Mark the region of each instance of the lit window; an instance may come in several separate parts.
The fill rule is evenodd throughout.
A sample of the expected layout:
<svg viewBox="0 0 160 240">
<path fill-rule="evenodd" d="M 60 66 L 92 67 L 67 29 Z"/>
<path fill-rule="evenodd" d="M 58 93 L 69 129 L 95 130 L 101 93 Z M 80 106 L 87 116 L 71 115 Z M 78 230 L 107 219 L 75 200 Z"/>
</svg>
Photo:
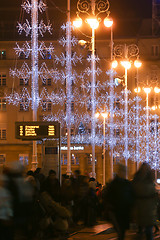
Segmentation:
<svg viewBox="0 0 160 240">
<path fill-rule="evenodd" d="M 70 131 L 71 136 L 74 136 L 75 134 L 75 129 L 73 128 L 71 128 Z M 65 134 L 67 137 L 67 128 L 65 128 Z"/>
<path fill-rule="evenodd" d="M 48 51 L 44 50 L 43 53 L 43 59 L 52 59 L 51 53 Z"/>
<path fill-rule="evenodd" d="M 0 129 L 0 140 L 6 140 L 6 129 Z"/>
<path fill-rule="evenodd" d="M 92 154 L 87 154 L 88 158 L 88 165 L 91 165 L 92 163 Z M 97 160 L 95 156 L 95 164 L 97 164 Z"/>
<path fill-rule="evenodd" d="M 45 86 L 51 86 L 52 80 L 51 82 L 51 78 L 45 79 L 45 77 L 42 81 L 42 84 Z"/>
<path fill-rule="evenodd" d="M 67 165 L 67 154 L 63 154 L 60 156 L 62 156 L 61 161 L 62 166 L 63 165 Z"/>
<path fill-rule="evenodd" d="M 42 107 L 42 111 L 51 111 L 52 109 L 52 104 L 49 100 L 48 102 L 45 100 L 43 100 Z"/>
<path fill-rule="evenodd" d="M 114 130 L 115 137 L 119 137 L 120 135 L 120 129 L 117 128 L 115 129 Z"/>
<path fill-rule="evenodd" d="M 79 165 L 79 160 L 76 154 L 72 154 L 71 157 L 71 164 L 74 165 Z"/>
<path fill-rule="evenodd" d="M 28 100 L 26 97 L 24 100 L 23 98 L 20 104 L 20 111 L 29 111 L 29 105 Z"/>
<path fill-rule="evenodd" d="M 27 79 L 20 78 L 20 83 L 19 81 L 20 86 L 28 85 L 29 84 L 29 80 Z"/>
<path fill-rule="evenodd" d="M 29 155 L 27 154 L 19 154 L 19 160 L 22 165 L 28 165 L 29 161 Z"/>
<path fill-rule="evenodd" d="M 47 79 L 47 85 L 50 86 L 51 86 L 51 78 Z"/>
<path fill-rule="evenodd" d="M 75 163 L 75 155 L 73 153 L 71 156 L 71 164 L 74 165 Z"/>
<path fill-rule="evenodd" d="M 52 106 L 51 102 L 48 102 L 48 111 L 51 111 L 52 110 Z"/>
<path fill-rule="evenodd" d="M 119 163 L 120 161 L 120 155 L 119 154 L 113 157 L 113 163 Z"/>
<path fill-rule="evenodd" d="M 114 108 L 115 106 L 115 110 L 120 110 L 120 99 L 118 97 L 115 101 L 114 105 L 115 104 L 115 105 Z"/>
<path fill-rule="evenodd" d="M 74 101 L 71 101 L 71 111 L 74 112 Z M 67 105 L 65 100 L 65 107 L 64 111 L 66 112 L 66 105 Z"/>
<path fill-rule="evenodd" d="M 0 98 L 0 110 L 2 111 L 6 111 L 6 99 L 4 98 Z"/>
<path fill-rule="evenodd" d="M 6 74 L 0 74 L 0 86 L 6 86 Z"/>
</svg>

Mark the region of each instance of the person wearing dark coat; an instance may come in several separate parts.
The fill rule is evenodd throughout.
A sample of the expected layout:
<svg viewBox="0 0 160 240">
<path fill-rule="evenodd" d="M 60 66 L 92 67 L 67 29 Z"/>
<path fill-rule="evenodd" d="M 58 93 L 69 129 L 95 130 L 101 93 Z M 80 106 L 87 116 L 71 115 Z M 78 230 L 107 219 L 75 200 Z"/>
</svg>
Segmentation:
<svg viewBox="0 0 160 240">
<path fill-rule="evenodd" d="M 61 190 L 60 183 L 57 177 L 56 178 L 56 174 L 55 170 L 52 170 L 52 168 L 49 172 L 48 176 L 44 182 L 43 184 L 42 191 L 45 191 L 51 196 L 54 201 L 59 202 L 61 201 Z"/>
<path fill-rule="evenodd" d="M 120 164 L 119 163 L 118 168 L 117 174 L 115 177 L 107 186 L 104 194 L 105 194 L 104 198 L 105 204 L 107 204 L 108 213 L 110 220 L 112 223 L 118 235 L 118 240 L 124 240 L 126 230 L 129 229 L 130 220 L 131 212 L 134 201 L 134 195 L 132 185 L 130 181 L 126 179 L 125 180 L 126 172 L 126 168 L 124 165 Z"/>
<path fill-rule="evenodd" d="M 153 240 L 153 226 L 156 226 L 157 212 L 157 194 L 153 178 L 153 174 L 151 169 L 148 163 L 144 162 L 136 173 L 133 180 L 133 185 L 135 193 L 136 199 L 135 206 L 135 210 L 136 222 L 138 226 L 142 233 L 143 228 L 145 231 L 146 239 L 149 240 Z"/>
</svg>

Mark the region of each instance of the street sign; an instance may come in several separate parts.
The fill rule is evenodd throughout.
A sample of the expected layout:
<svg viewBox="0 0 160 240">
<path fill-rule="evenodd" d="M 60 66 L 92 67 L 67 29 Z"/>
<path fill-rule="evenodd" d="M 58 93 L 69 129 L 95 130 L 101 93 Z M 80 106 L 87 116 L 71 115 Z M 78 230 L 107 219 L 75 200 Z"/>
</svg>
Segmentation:
<svg viewBox="0 0 160 240">
<path fill-rule="evenodd" d="M 29 121 L 25 122 L 15 122 L 15 137 L 16 139 L 29 140 L 38 140 L 42 139 L 47 138 L 47 139 L 60 138 L 60 123 L 55 121 L 50 122 L 36 121 Z"/>
</svg>

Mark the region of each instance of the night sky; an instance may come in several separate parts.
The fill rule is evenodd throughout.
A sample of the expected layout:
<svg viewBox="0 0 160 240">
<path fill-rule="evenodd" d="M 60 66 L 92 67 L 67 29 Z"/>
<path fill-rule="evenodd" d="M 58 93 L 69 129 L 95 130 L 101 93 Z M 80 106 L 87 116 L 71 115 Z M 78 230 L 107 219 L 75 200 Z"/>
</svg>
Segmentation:
<svg viewBox="0 0 160 240">
<path fill-rule="evenodd" d="M 136 30 L 131 32 L 130 30 L 134 28 L 135 24 L 139 25 L 138 21 L 144 18 L 152 18 L 152 0 L 109 0 L 110 6 L 109 10 L 110 12 L 110 17 L 112 17 L 114 22 L 114 30 L 115 36 L 128 34 L 129 31 L 130 35 L 135 35 Z M 8 35 L 10 31 L 14 31 L 14 34 L 10 32 L 10 37 L 16 36 L 17 32 L 16 26 L 18 21 L 22 22 L 27 16 L 28 19 L 28 14 L 23 16 L 21 8 L 21 5 L 24 0 L 2 0 L 0 7 L 0 21 L 14 23 L 13 29 L 8 31 Z M 47 20 L 51 20 L 52 25 L 54 30 L 52 35 L 53 39 L 59 37 L 59 30 L 61 25 L 67 21 L 67 16 L 66 12 L 67 8 L 67 0 L 42 0 L 47 3 L 48 9 L 46 13 Z M 71 21 L 76 18 L 77 4 L 77 0 L 70 0 L 71 4 Z M 97 35 L 103 33 L 104 29 L 102 27 L 97 29 Z M 0 38 L 1 40 L 1 35 Z"/>
<path fill-rule="evenodd" d="M 152 7 L 152 0 L 110 0 L 110 8 L 111 16 L 115 18 L 122 18 L 120 19 L 127 18 L 139 18 L 143 17 L 144 18 L 151 17 Z M 17 19 L 17 13 L 18 9 L 20 14 L 20 6 L 22 2 L 22 0 L 3 0 L 5 1 L 1 1 L 0 10 L 0 18 L 8 18 L 13 16 Z M 61 14 L 62 14 L 62 12 L 66 10 L 67 2 L 67 0 L 43 0 L 46 1 L 49 8 L 51 8 L 51 7 Z M 71 2 L 71 11 L 72 15 L 74 13 L 76 9 L 76 5 L 77 1 L 75 0 L 70 0 Z M 57 10 L 56 8 L 55 6 L 57 6 Z"/>
</svg>

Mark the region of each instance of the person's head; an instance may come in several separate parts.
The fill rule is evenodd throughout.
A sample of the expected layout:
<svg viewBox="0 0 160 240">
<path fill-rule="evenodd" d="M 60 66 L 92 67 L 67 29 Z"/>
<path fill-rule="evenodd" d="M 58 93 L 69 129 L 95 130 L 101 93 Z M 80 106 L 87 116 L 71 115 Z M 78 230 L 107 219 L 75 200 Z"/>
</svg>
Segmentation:
<svg viewBox="0 0 160 240">
<path fill-rule="evenodd" d="M 147 162 L 143 162 L 139 169 L 140 176 L 143 178 L 145 178 L 149 180 L 153 180 L 153 175 L 152 170 L 150 166 Z"/>
<path fill-rule="evenodd" d="M 41 172 L 41 168 L 37 167 L 39 168 L 36 168 L 36 169 L 34 172 L 35 177 L 37 175 Z"/>
<path fill-rule="evenodd" d="M 102 189 L 102 184 L 100 183 L 98 183 L 97 186 L 99 189 Z"/>
<path fill-rule="evenodd" d="M 80 170 L 78 169 L 74 171 L 74 174 L 75 178 L 76 178 L 80 176 Z"/>
<path fill-rule="evenodd" d="M 94 183 L 96 181 L 95 178 L 91 177 L 90 176 L 89 182 L 93 181 Z"/>
<path fill-rule="evenodd" d="M 48 171 L 50 172 L 48 173 L 49 177 L 56 178 L 56 171 L 52 169 Z"/>
</svg>

